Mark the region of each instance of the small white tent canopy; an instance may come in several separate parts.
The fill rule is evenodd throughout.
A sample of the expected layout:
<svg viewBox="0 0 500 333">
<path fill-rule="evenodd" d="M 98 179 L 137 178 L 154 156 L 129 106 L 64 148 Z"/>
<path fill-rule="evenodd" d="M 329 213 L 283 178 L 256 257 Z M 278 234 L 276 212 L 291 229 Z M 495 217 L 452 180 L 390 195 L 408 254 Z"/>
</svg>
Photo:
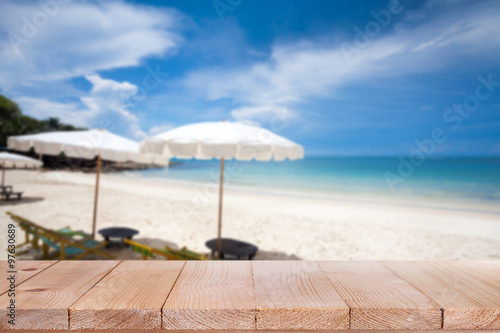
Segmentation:
<svg viewBox="0 0 500 333">
<path fill-rule="evenodd" d="M 5 168 L 37 168 L 42 166 L 42 162 L 28 157 L 16 154 L 5 152 L 0 152 L 0 164 L 2 167 L 2 187 L 5 186 Z"/>
</svg>

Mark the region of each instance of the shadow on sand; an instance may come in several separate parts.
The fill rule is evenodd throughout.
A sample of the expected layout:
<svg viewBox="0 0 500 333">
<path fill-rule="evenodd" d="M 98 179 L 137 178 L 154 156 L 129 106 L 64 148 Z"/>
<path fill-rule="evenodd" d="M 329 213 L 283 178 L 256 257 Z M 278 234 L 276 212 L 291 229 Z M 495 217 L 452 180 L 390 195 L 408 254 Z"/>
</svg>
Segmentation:
<svg viewBox="0 0 500 333">
<path fill-rule="evenodd" d="M 142 260 L 143 258 L 142 254 L 134 251 L 129 247 L 122 245 L 114 245 L 109 248 L 104 250 L 108 253 L 116 257 L 117 260 Z M 156 238 L 138 237 L 140 238 L 133 238 L 133 241 L 153 248 L 162 249 L 166 246 L 175 249 L 181 249 L 176 243 Z M 148 258 L 148 260 L 165 260 L 165 258 L 157 255 L 156 258 Z"/>
<path fill-rule="evenodd" d="M 12 206 L 16 206 L 24 204 L 28 204 L 37 202 L 45 200 L 43 197 L 22 197 L 22 199 L 20 200 L 15 199 L 7 200 L 2 200 L 0 201 L 0 205 L 4 206 L 7 205 Z"/>
<path fill-rule="evenodd" d="M 294 254 L 290 254 L 282 252 L 278 252 L 268 251 L 259 250 L 253 260 L 302 260 L 301 258 Z"/>
<path fill-rule="evenodd" d="M 176 243 L 162 239 L 154 238 L 143 237 L 139 237 L 137 238 L 133 238 L 133 241 L 152 247 L 162 249 L 166 246 L 170 247 L 174 249 L 180 249 L 180 248 Z"/>
<path fill-rule="evenodd" d="M 282 252 L 274 251 L 264 251 L 260 250 L 257 254 L 252 260 L 303 260 L 295 254 L 290 254 Z M 142 260 L 142 254 L 135 252 L 129 248 L 123 246 L 119 247 L 113 247 L 105 251 L 115 256 L 119 260 Z M 182 247 L 173 242 L 164 240 L 162 239 L 141 237 L 132 239 L 137 242 L 154 248 L 163 249 L 165 245 L 174 249 L 179 249 Z M 164 258 L 160 256 L 156 256 L 156 260 L 164 260 Z M 203 252 L 208 254 L 208 252 Z"/>
</svg>

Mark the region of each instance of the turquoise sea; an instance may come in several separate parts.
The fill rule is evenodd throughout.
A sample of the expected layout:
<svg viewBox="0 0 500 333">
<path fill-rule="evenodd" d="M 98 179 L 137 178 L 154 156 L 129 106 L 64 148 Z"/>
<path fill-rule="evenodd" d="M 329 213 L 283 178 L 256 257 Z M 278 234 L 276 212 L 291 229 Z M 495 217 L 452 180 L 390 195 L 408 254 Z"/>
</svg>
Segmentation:
<svg viewBox="0 0 500 333">
<path fill-rule="evenodd" d="M 307 157 L 303 160 L 278 162 L 256 162 L 226 161 L 225 176 L 226 187 L 245 191 L 266 192 L 308 196 L 327 196 L 375 194 L 395 197 L 457 198 L 470 199 L 500 203 L 500 158 L 457 157 L 449 158 L 428 158 L 420 166 L 414 166 L 413 170 L 403 167 L 400 158 L 394 157 Z M 216 160 L 203 161 L 195 160 L 172 160 L 172 165 L 167 169 L 154 169 L 124 172 L 123 176 L 160 181 L 202 183 L 218 183 L 219 179 L 220 162 Z"/>
</svg>

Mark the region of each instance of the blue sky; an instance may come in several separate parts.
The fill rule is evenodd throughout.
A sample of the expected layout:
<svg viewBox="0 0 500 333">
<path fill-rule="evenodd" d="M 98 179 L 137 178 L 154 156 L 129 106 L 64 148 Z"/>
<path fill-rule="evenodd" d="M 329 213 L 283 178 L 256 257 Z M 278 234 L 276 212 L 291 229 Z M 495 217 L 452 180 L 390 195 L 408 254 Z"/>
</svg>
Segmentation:
<svg viewBox="0 0 500 333">
<path fill-rule="evenodd" d="M 447 138 L 434 143 L 432 155 L 500 155 L 500 2 L 447 0 L 419 1 L 248 0 L 82 1 L 55 0 L 33 1 L 8 0 L 0 2 L 0 92 L 18 102 L 25 113 L 40 118 L 59 117 L 62 121 L 91 128 L 105 128 L 138 141 L 173 127 L 199 121 L 228 120 L 245 122 L 268 128 L 304 146 L 307 155 L 408 155 L 420 146 L 416 143 L 433 141 L 433 131 L 441 129 Z"/>
</svg>

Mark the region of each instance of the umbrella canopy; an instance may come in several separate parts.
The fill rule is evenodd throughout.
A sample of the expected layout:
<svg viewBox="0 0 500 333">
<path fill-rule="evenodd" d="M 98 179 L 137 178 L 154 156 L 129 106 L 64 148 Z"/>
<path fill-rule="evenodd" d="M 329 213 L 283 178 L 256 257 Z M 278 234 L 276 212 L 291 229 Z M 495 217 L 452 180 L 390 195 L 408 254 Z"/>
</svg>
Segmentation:
<svg viewBox="0 0 500 333">
<path fill-rule="evenodd" d="M 218 256 L 222 258 L 221 247 L 222 209 L 224 164 L 224 159 L 232 159 L 248 161 L 253 159 L 261 161 L 273 160 L 277 161 L 301 159 L 304 155 L 303 147 L 266 129 L 235 122 L 221 121 L 223 122 L 204 122 L 179 127 L 144 140 L 140 149 L 142 153 L 159 154 L 168 157 L 206 159 L 219 158 L 221 162 L 220 171 L 218 229 Z"/>
<path fill-rule="evenodd" d="M 67 157 L 86 159 L 97 159 L 96 185 L 95 190 L 93 223 L 92 236 L 95 237 L 99 183 L 101 159 L 117 162 L 123 162 L 128 161 L 145 164 L 164 165 L 168 165 L 168 158 L 165 156 L 156 156 L 149 154 L 140 154 L 138 143 L 107 131 L 99 130 L 50 132 L 31 135 L 14 136 L 8 138 L 8 148 L 13 150 L 28 151 L 33 148 L 37 154 L 46 155 L 58 155 L 63 152 Z"/>
<path fill-rule="evenodd" d="M 279 161 L 287 159 L 293 160 L 303 158 L 304 152 L 303 147 L 266 129 L 235 122 L 222 121 L 224 122 L 203 122 L 179 127 L 144 140 L 141 144 L 141 152 L 159 154 L 169 157 L 205 159 L 218 158 L 242 160 L 248 160 L 255 159 L 261 161 L 268 161 L 272 159 Z"/>
<path fill-rule="evenodd" d="M 5 184 L 5 168 L 9 167 L 22 168 L 34 168 L 42 166 L 42 162 L 25 156 L 4 152 L 0 152 L 0 165 L 2 165 L 2 186 L 6 185 Z"/>
<path fill-rule="evenodd" d="M 136 142 L 109 132 L 105 130 L 90 130 L 86 131 L 70 131 L 50 132 L 31 135 L 13 136 L 8 138 L 8 148 L 13 150 L 24 151 L 28 151 L 33 147 L 35 152 L 42 155 L 58 155 L 63 152 L 67 157 L 87 159 L 93 159 L 100 155 L 102 159 L 110 161 L 119 162 L 131 161 L 139 163 L 164 165 L 169 162 L 163 157 L 139 153 L 139 144 Z"/>
<path fill-rule="evenodd" d="M 41 167 L 43 163 L 41 161 L 34 159 L 21 155 L 5 152 L 0 152 L 0 164 L 5 167 L 24 168 L 32 168 Z"/>
</svg>

